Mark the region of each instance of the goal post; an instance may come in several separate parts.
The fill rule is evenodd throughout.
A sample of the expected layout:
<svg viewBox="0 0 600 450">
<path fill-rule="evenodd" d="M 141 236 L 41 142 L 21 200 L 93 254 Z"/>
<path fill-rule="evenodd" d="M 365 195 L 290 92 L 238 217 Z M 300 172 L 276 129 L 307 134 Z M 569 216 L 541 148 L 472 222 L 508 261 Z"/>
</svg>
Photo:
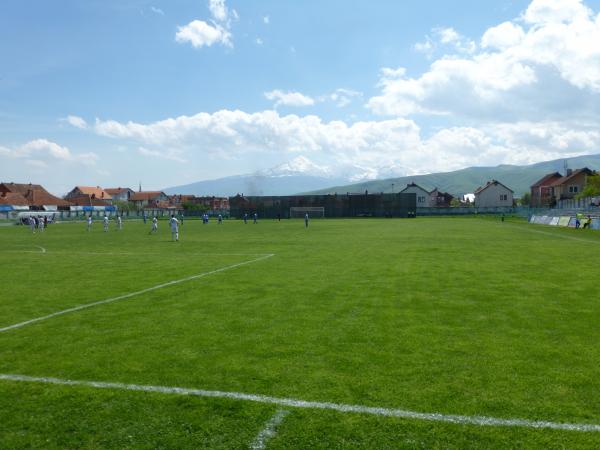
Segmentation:
<svg viewBox="0 0 600 450">
<path fill-rule="evenodd" d="M 290 207 L 290 218 L 304 218 L 307 213 L 310 218 L 325 218 L 325 207 Z"/>
</svg>

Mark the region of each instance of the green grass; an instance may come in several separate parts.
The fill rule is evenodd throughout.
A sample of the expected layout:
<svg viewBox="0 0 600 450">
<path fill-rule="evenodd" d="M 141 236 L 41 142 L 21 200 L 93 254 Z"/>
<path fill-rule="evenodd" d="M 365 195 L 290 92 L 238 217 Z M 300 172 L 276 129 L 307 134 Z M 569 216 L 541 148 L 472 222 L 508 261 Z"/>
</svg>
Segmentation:
<svg viewBox="0 0 600 450">
<path fill-rule="evenodd" d="M 159 235 L 149 236 L 142 222 L 126 222 L 124 231 L 103 233 L 99 224 L 88 234 L 84 224 L 59 224 L 33 236 L 26 227 L 0 227 L 0 328 L 57 311 L 225 267 L 273 252 L 274 257 L 113 303 L 59 316 L 0 334 L 0 373 L 207 389 L 430 412 L 577 423 L 600 423 L 600 309 L 596 258 L 600 249 L 600 234 L 592 231 L 561 229 L 488 219 L 435 218 L 407 220 L 313 220 L 308 231 L 301 221 L 261 221 L 257 226 L 229 220 L 222 226 L 186 220 L 179 243 L 173 243 L 163 221 Z M 0 381 L 0 448 L 247 448 L 278 407 L 239 401 L 5 381 Z M 600 433 L 461 425 L 293 408 L 267 448 L 599 448 Z"/>
</svg>

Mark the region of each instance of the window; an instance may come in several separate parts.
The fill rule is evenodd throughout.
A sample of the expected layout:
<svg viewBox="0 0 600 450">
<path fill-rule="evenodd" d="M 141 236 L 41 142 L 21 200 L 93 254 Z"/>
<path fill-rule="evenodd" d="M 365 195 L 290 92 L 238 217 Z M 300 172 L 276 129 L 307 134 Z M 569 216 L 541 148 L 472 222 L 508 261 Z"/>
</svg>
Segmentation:
<svg viewBox="0 0 600 450">
<path fill-rule="evenodd" d="M 500 201 L 507 201 L 508 199 L 508 195 L 506 194 L 500 194 Z"/>
<path fill-rule="evenodd" d="M 419 196 L 418 199 L 418 203 L 425 203 L 425 197 L 423 196 Z"/>
<path fill-rule="evenodd" d="M 578 193 L 578 186 L 576 185 L 572 186 L 569 186 L 569 193 Z"/>
</svg>

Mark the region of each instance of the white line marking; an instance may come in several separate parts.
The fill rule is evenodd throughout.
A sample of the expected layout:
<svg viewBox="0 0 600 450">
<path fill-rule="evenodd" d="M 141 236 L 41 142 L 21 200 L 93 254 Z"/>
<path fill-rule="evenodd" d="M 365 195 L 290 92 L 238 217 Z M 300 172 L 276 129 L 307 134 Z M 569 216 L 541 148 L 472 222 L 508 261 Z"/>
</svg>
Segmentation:
<svg viewBox="0 0 600 450">
<path fill-rule="evenodd" d="M 272 418 L 268 421 L 266 423 L 263 429 L 259 433 L 254 440 L 250 446 L 254 450 L 262 450 L 266 448 L 266 442 L 271 439 L 276 435 L 276 428 L 280 425 L 283 420 L 290 412 L 286 410 L 278 410 Z"/>
<path fill-rule="evenodd" d="M 36 377 L 13 374 L 0 374 L 0 380 L 31 382 L 45 383 L 59 385 L 81 386 L 105 389 L 113 389 L 182 395 L 239 400 L 278 405 L 287 407 L 311 409 L 332 410 L 344 413 L 355 413 L 429 421 L 444 422 L 465 425 L 515 427 L 542 429 L 551 429 L 584 432 L 600 432 L 600 425 L 585 423 L 565 423 L 546 421 L 541 421 L 513 418 L 509 419 L 481 416 L 450 415 L 437 413 L 424 413 L 407 410 L 357 405 L 341 404 L 327 402 L 307 401 L 295 399 L 274 397 L 257 394 L 251 394 L 176 387 L 131 384 L 112 382 L 69 380 L 50 377 Z"/>
<path fill-rule="evenodd" d="M 28 320 L 23 322 L 0 328 L 0 332 L 3 332 L 18 328 L 37 322 L 49 319 L 58 316 L 82 310 L 88 308 L 113 302 L 126 299 L 156 290 L 166 287 L 205 277 L 211 275 L 266 259 L 275 255 L 269 254 L 255 259 L 238 263 L 207 272 L 168 282 L 138 291 L 107 299 L 87 304 L 80 305 L 76 307 L 70 308 L 44 316 Z"/>
<path fill-rule="evenodd" d="M 43 247 L 35 245 L 37 246 L 34 246 L 40 249 L 42 253 L 46 253 L 46 249 Z"/>
</svg>

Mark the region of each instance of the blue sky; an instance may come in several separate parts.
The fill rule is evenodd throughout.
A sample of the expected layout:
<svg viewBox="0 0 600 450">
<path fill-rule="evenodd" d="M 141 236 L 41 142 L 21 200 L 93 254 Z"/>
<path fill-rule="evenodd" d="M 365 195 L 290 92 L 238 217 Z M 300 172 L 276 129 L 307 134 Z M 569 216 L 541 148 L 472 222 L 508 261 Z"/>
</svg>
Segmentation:
<svg viewBox="0 0 600 450">
<path fill-rule="evenodd" d="M 353 179 L 453 170 L 470 165 L 520 164 L 599 151 L 598 113 L 600 102 L 600 0 L 466 1 L 381 1 L 246 1 L 224 0 L 164 1 L 25 1 L 0 3 L 0 180 L 42 183 L 61 194 L 76 184 L 135 187 L 140 179 L 146 188 L 161 188 L 195 181 L 263 170 L 289 161 Z"/>
</svg>

